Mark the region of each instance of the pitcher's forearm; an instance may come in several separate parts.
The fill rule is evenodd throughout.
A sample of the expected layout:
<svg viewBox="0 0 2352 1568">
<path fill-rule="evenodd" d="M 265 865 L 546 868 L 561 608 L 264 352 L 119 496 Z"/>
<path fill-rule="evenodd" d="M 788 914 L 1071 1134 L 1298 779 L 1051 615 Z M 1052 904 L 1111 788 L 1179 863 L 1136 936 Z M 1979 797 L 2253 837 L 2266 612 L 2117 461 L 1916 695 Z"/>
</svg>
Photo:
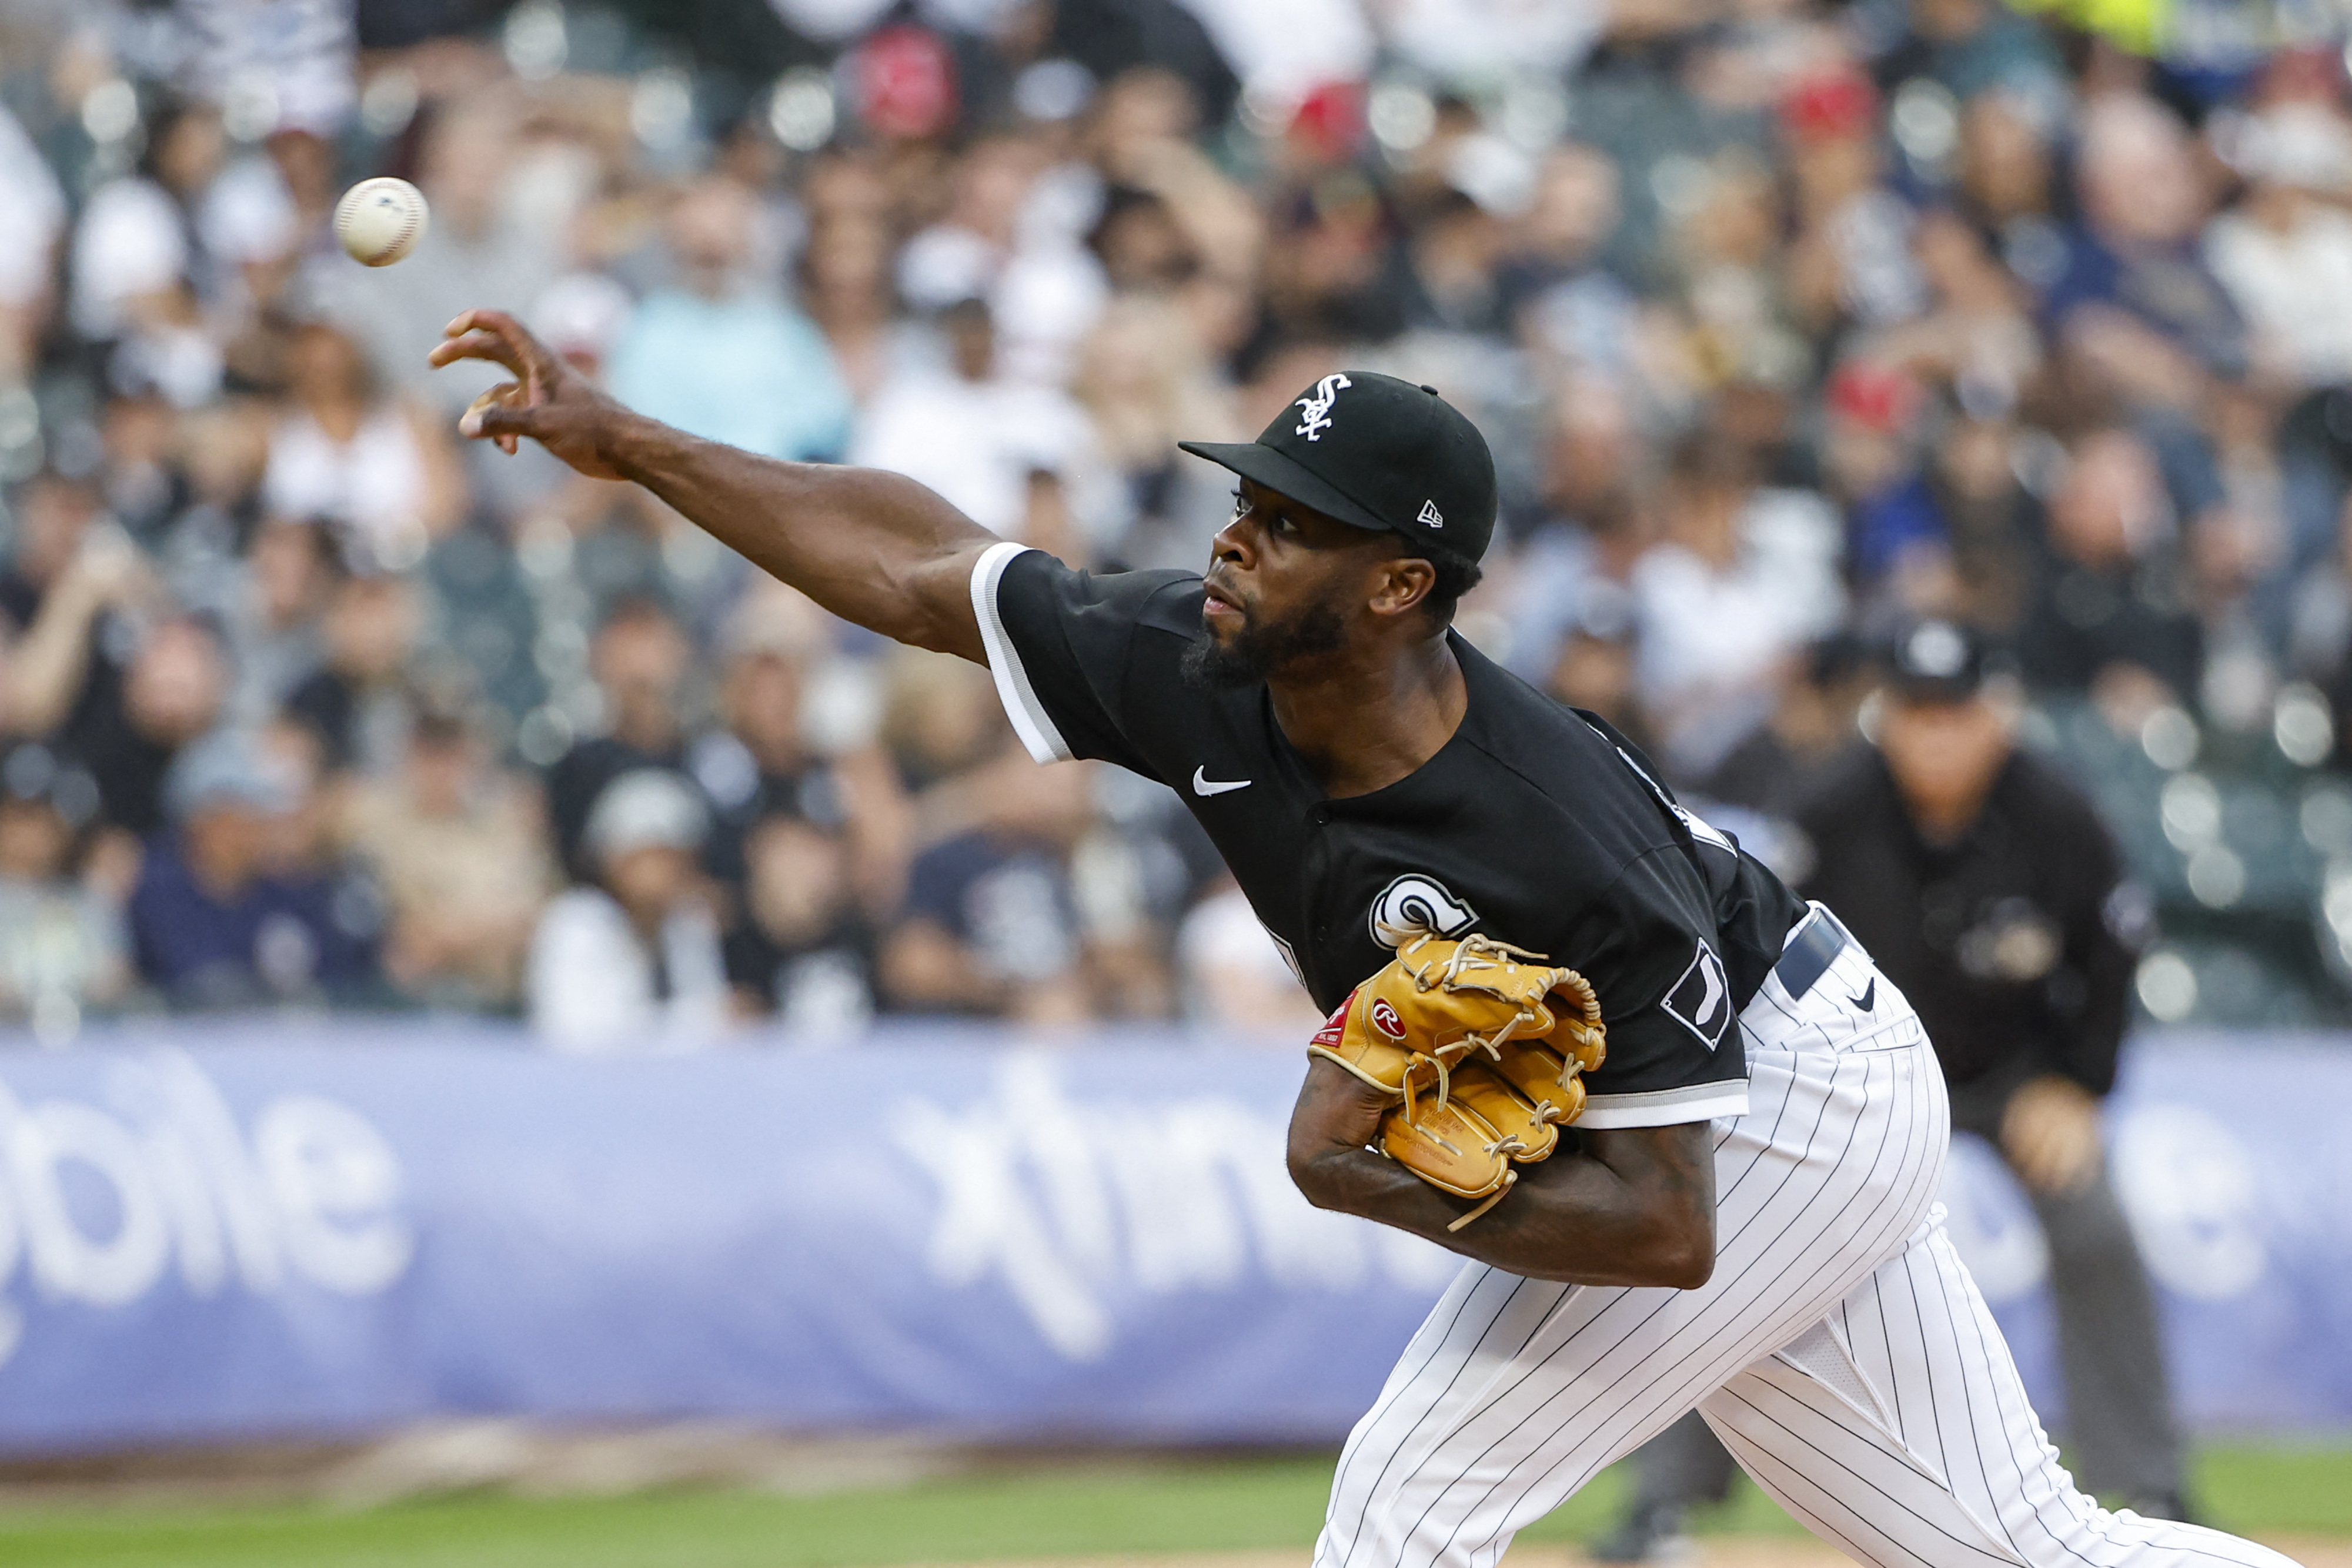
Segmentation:
<svg viewBox="0 0 2352 1568">
<path fill-rule="evenodd" d="M 613 467 L 765 570 L 803 591 L 829 611 L 893 639 L 982 661 L 985 658 L 968 589 L 972 562 L 996 538 L 913 479 L 877 470 L 778 461 L 694 437 L 637 414 L 621 416 L 602 445 Z"/>
<path fill-rule="evenodd" d="M 1308 1172 L 1293 1171 L 1314 1203 L 1414 1233 L 1467 1258 L 1525 1277 L 1594 1285 L 1694 1287 L 1706 1281 L 1713 1261 L 1676 1232 L 1658 1225 L 1648 1206 L 1606 1166 L 1584 1155 L 1564 1152 L 1539 1166 L 1522 1168 L 1518 1184 L 1497 1204 L 1457 1232 L 1447 1228 L 1474 1205 L 1449 1197 L 1391 1161 L 1365 1149 L 1327 1151 Z"/>
<path fill-rule="evenodd" d="M 1708 1124 L 1616 1130 L 1586 1129 L 1548 1160 L 1517 1168 L 1517 1185 L 1459 1231 L 1448 1228 L 1475 1206 L 1446 1195 L 1370 1148 L 1390 1109 L 1385 1098 L 1327 1059 L 1310 1061 L 1289 1129 L 1287 1165 L 1295 1183 L 1312 1204 L 1407 1230 L 1508 1273 L 1578 1283 L 1696 1287 L 1710 1276 L 1715 1250 L 1712 1139 Z"/>
</svg>

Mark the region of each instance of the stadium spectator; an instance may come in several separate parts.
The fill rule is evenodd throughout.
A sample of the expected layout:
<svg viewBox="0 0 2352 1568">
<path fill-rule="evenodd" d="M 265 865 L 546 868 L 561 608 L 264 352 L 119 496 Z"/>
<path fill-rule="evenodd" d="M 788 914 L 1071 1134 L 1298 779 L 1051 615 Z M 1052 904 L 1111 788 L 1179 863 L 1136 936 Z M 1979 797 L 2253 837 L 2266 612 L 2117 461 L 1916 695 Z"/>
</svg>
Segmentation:
<svg viewBox="0 0 2352 1568">
<path fill-rule="evenodd" d="M 903 891 L 913 829 L 911 811 L 896 765 L 872 735 L 869 716 L 852 713 L 845 727 L 836 716 L 809 712 L 807 681 L 825 634 L 814 606 L 794 598 L 765 606 L 749 605 L 731 632 L 720 693 L 723 724 L 704 733 L 687 749 L 684 765 L 712 803 L 717 818 L 709 862 L 721 879 L 740 884 L 754 874 L 747 842 L 756 824 L 778 817 L 801 821 L 840 841 L 845 892 L 855 906 L 877 917 L 887 915 Z"/>
<path fill-rule="evenodd" d="M 32 626 L 43 608 L 48 591 L 78 560 L 87 537 L 102 515 L 103 498 L 95 484 L 49 468 L 32 476 L 16 490 L 14 512 L 15 534 L 7 569 L 0 574 L 0 611 L 5 612 L 13 631 L 21 634 Z"/>
<path fill-rule="evenodd" d="M 227 706 L 231 716 L 242 723 L 257 724 L 268 719 L 319 669 L 326 653 L 322 624 L 343 573 L 341 553 L 328 527 L 304 520 L 275 519 L 257 529 L 246 553 L 250 591 L 230 622 L 231 655 L 236 685 Z"/>
<path fill-rule="evenodd" d="M 863 416 L 851 461 L 908 475 L 941 494 L 980 523 L 999 534 L 1078 559 L 1089 559 L 1098 543 L 1115 538 L 1127 521 L 1128 504 L 1106 463 L 1082 406 L 1058 388 L 1017 382 L 1000 373 L 994 321 L 988 304 L 974 297 L 951 303 L 938 318 L 950 359 L 944 369 L 908 367 L 884 383 Z"/>
<path fill-rule="evenodd" d="M 1074 1022 L 1092 1013 L 1077 910 L 1070 888 L 1068 855 L 1088 829 L 1090 800 L 1086 768 L 1040 768 L 1022 753 L 992 695 L 987 674 L 954 659 L 907 651 L 895 657 L 882 733 L 917 799 L 919 826 L 929 844 L 914 859 L 900 918 L 881 945 L 878 971 L 887 1002 L 918 1011 L 994 1014 L 1014 1006 L 1024 1022 Z"/>
<path fill-rule="evenodd" d="M 386 901 L 383 972 L 398 992 L 436 1005 L 505 1009 L 520 1002 L 524 955 L 556 877 L 536 796 L 524 781 L 496 767 L 480 730 L 460 712 L 432 706 L 417 713 L 404 737 L 404 759 L 396 772 L 362 780 L 350 795 L 337 823 L 341 845 L 372 872 Z"/>
<path fill-rule="evenodd" d="M 311 322 L 294 333 L 287 360 L 291 402 L 272 433 L 262 491 L 268 509 L 281 517 L 329 519 L 341 529 L 353 561 L 371 566 L 407 567 L 420 560 L 429 543 L 457 525 L 467 507 L 467 487 L 446 423 L 429 418 L 420 407 L 382 396 L 359 345 L 345 333 L 323 322 Z"/>
<path fill-rule="evenodd" d="M 1514 673 L 1566 697 L 1568 690 L 1551 678 L 1574 631 L 1610 636 L 1630 630 L 1633 603 L 1628 583 L 1651 538 L 1639 492 L 1646 476 L 1637 472 L 1641 446 L 1626 396 L 1612 384 L 1585 377 L 1562 387 L 1546 433 L 1538 502 L 1543 521 L 1525 531 L 1512 558 L 1513 569 L 1483 582 L 1487 602 L 1510 626 L 1506 661 Z M 1630 674 L 1614 705 L 1630 716 Z"/>
<path fill-rule="evenodd" d="M 175 826 L 151 841 L 128 913 L 139 976 L 178 1008 L 214 1009 L 361 998 L 373 974 L 374 910 L 365 901 L 288 859 L 289 828 L 312 806 L 303 781 L 283 754 L 272 758 L 252 732 L 223 729 L 190 748 L 173 768 L 169 794 Z"/>
<path fill-rule="evenodd" d="M 801 292 L 806 309 L 825 338 L 850 398 L 862 408 L 887 378 L 897 337 L 890 264 L 892 254 L 889 232 L 878 213 L 855 207 L 833 214 L 818 211 L 801 263 Z"/>
<path fill-rule="evenodd" d="M 2178 414 L 2193 409 L 2211 376 L 2231 381 L 2245 373 L 2248 350 L 2243 319 L 2198 250 L 2209 209 L 2210 182 L 2185 130 L 2168 110 L 2145 98 L 2116 93 L 2084 106 L 2075 159 L 2083 220 L 2070 239 L 2066 263 L 2043 298 L 2042 309 L 2059 345 L 2089 386 L 2139 413 Z"/>
<path fill-rule="evenodd" d="M 1808 649 L 1801 672 L 1783 684 L 1771 714 L 1730 752 L 1697 789 L 1708 800 L 1783 819 L 1792 816 L 1860 741 L 1857 718 L 1872 686 L 1874 674 L 1864 646 L 1853 637 L 1838 633 Z"/>
<path fill-rule="evenodd" d="M 111 181 L 92 193 L 80 213 L 72 246 L 71 319 L 78 333 L 95 343 L 111 343 L 137 331 L 173 308 L 183 287 L 194 285 L 215 295 L 220 286 L 208 256 L 201 249 L 199 214 L 206 193 L 220 172 L 227 144 L 217 109 L 200 101 L 184 101 L 166 108 L 149 129 L 147 148 L 137 172 Z"/>
<path fill-rule="evenodd" d="M 89 770 L 99 787 L 101 820 L 108 825 L 143 838 L 165 821 L 165 781 L 177 756 L 213 728 L 226 708 L 229 681 L 226 653 L 211 623 L 180 614 L 143 629 L 129 626 L 122 638 L 132 645 L 127 664 L 118 664 L 109 650 L 99 648 L 81 661 L 82 682 L 73 708 L 57 733 L 59 748 Z"/>
<path fill-rule="evenodd" d="M 2333 203 L 2352 185 L 2352 135 L 2339 112 L 2306 102 L 2290 102 L 2256 118 L 2242 131 L 2238 164 L 2252 184 L 2244 202 L 2213 218 L 2204 235 L 2205 255 L 2252 334 L 2252 357 L 2257 369 L 2300 389 L 2352 382 L 2352 219 Z"/>
<path fill-rule="evenodd" d="M 2019 653 L 2027 678 L 2044 689 L 2098 695 L 2123 716 L 2142 714 L 2149 705 L 2194 701 L 2200 674 L 2201 642 L 2167 536 L 2174 526 L 2171 504 L 2153 452 L 2129 431 L 2109 428 L 2082 436 L 2049 504 L 2048 541 L 2053 559 L 2040 572 L 2037 595 L 2018 632 Z M 2136 717 L 2118 728 L 2136 733 Z"/>
<path fill-rule="evenodd" d="M 1763 487 L 1755 454 L 1700 432 L 1676 448 L 1665 538 L 1643 555 L 1631 575 L 1639 660 L 1638 694 L 1663 746 L 1662 763 L 1685 776 L 1702 775 L 1720 761 L 1765 716 L 1785 659 L 1811 640 L 1835 629 L 1843 614 L 1845 592 L 1833 570 L 1841 535 L 1833 514 L 1816 494 Z"/>
<path fill-rule="evenodd" d="M 897 277 L 900 294 L 918 310 L 936 313 L 966 299 L 985 303 L 992 328 L 990 355 L 1015 384 L 1057 387 L 1066 380 L 1070 350 L 1101 309 L 1108 290 L 1099 262 L 1080 244 L 1088 205 L 1082 183 L 1073 190 L 1059 170 L 1049 170 L 1050 151 L 1040 137 L 1000 133 L 978 140 L 954 170 L 948 208 L 939 218 L 912 235 L 899 256 Z"/>
<path fill-rule="evenodd" d="M 1083 972 L 1084 955 L 1061 844 L 1024 832 L 975 831 L 950 839 L 918 855 L 911 871 L 905 915 L 882 948 L 880 971 L 887 993 L 898 1007 L 920 1012 L 977 1014 L 1033 1025 L 1070 1024 L 1093 1016 Z"/>
<path fill-rule="evenodd" d="M 1826 484 L 1846 510 L 1846 554 L 1859 591 L 1909 607 L 1949 600 L 1950 548 L 1948 527 L 1922 466 L 1918 424 L 1925 400 L 1918 386 L 1904 371 L 1859 358 L 1840 368 L 1825 391 L 1822 455 Z"/>
<path fill-rule="evenodd" d="M 72 1035 L 85 1009 L 103 1008 L 120 999 L 131 983 L 129 946 L 120 907 L 98 887 L 75 881 L 70 873 L 77 835 L 96 809 L 95 783 L 37 742 L 21 742 L 0 754 L 0 1018 L 31 1022 L 41 1036 L 53 1040 Z"/>
<path fill-rule="evenodd" d="M 1880 82 L 1892 85 L 1917 76 L 1936 81 L 1960 100 L 1998 89 L 2027 101 L 2049 102 L 2066 92 L 2060 54 L 2048 34 L 2025 17 L 1990 0 L 1917 0 L 1908 7 L 1908 34 L 1877 63 L 1876 74 Z"/>
<path fill-rule="evenodd" d="M 2037 298 L 2051 286 L 2066 265 L 2068 252 L 2061 226 L 2072 195 L 2060 173 L 2053 133 L 2061 118 L 2057 93 L 2045 98 L 1993 88 L 1970 95 L 1961 110 L 1955 184 L 1955 209 L 1983 234 L 2011 274 Z"/>
<path fill-rule="evenodd" d="M 108 400 L 100 422 L 101 459 L 93 476 L 108 512 L 136 541 L 152 549 L 189 500 L 187 479 L 178 462 L 178 448 L 183 437 L 179 410 L 163 397 L 143 392 L 120 393 Z"/>
<path fill-rule="evenodd" d="M 860 906 L 851 846 L 845 833 L 799 816 L 778 813 L 753 821 L 744 840 L 744 912 L 724 946 L 725 967 L 740 1012 L 752 1017 L 772 1015 L 786 1030 L 814 1040 L 835 1041 L 860 1034 L 877 1011 L 875 931 Z"/>
<path fill-rule="evenodd" d="M 338 577 L 320 627 L 323 656 L 284 698 L 284 711 L 310 727 L 320 737 L 327 767 L 378 777 L 390 773 L 396 762 L 409 716 L 410 697 L 402 681 L 414 650 L 417 615 L 415 588 L 397 574 L 362 572 Z"/>
<path fill-rule="evenodd" d="M 1628 370 L 1640 300 L 1606 262 L 1603 252 L 1622 214 L 1617 167 L 1603 152 L 1583 143 L 1567 141 L 1547 152 L 1536 175 L 1530 207 L 1497 280 L 1510 320 L 1520 339 L 1545 354 L 1613 376 Z"/>
<path fill-rule="evenodd" d="M 1232 509 L 1230 476 L 1175 449 L 1178 439 L 1238 439 L 1240 425 L 1230 391 L 1219 382 L 1195 322 L 1178 303 L 1162 297 L 1122 295 L 1114 298 L 1079 348 L 1072 386 L 1124 488 L 1129 518 L 1121 536 L 1102 541 L 1101 556 L 1129 567 L 1196 569 Z"/>
<path fill-rule="evenodd" d="M 753 238 L 754 209 L 751 197 L 732 182 L 710 178 L 681 193 L 668 215 L 667 234 L 675 277 L 643 299 L 613 350 L 609 381 L 615 396 L 637 410 L 699 436 L 786 460 L 838 459 L 849 444 L 849 400 L 825 340 L 807 319 L 774 296 L 774 280 L 746 276 Z"/>
<path fill-rule="evenodd" d="M 342 797 L 339 780 L 330 778 L 322 745 L 316 732 L 295 719 L 280 716 L 251 731 L 261 768 L 288 785 L 291 804 L 272 821 L 268 869 L 282 877 L 331 883 L 336 899 L 335 917 L 348 928 L 373 937 L 381 928 L 380 893 L 371 878 L 341 858 L 333 830 Z"/>
<path fill-rule="evenodd" d="M 1949 542 L 1953 599 L 1941 609 L 1989 634 L 2006 639 L 2016 632 L 2040 573 L 2043 552 L 2041 507 L 2023 482 L 2029 455 L 2022 433 L 2008 409 L 1990 409 L 1950 420 L 1939 435 L 1927 477 Z"/>
<path fill-rule="evenodd" d="M 1318 1026 L 1318 1012 L 1276 941 L 1259 921 L 1237 885 L 1227 874 L 1186 913 L 1176 936 L 1180 995 L 1185 998 L 1188 1018 L 1221 1037 L 1234 1035 L 1286 1047 Z"/>
<path fill-rule="evenodd" d="M 560 862 L 576 880 L 593 874 L 593 863 L 583 849 L 590 817 L 609 785 L 625 774 L 649 768 L 677 769 L 685 766 L 686 737 L 678 706 L 692 665 L 693 649 L 673 616 L 651 598 L 633 597 L 615 603 L 597 631 L 590 658 L 605 731 L 576 741 L 547 771 L 550 821 Z"/>
<path fill-rule="evenodd" d="M 588 1053 L 679 1051 L 709 1044 L 723 1031 L 729 1019 L 730 992 L 717 922 L 705 892 L 698 862 L 709 829 L 709 808 L 691 784 L 667 768 L 641 768 L 619 775 L 599 794 L 584 826 L 582 848 L 595 880 L 576 883 L 546 905 L 532 936 L 527 960 L 528 1007 L 532 1027 L 552 1049 Z"/>
<path fill-rule="evenodd" d="M 16 548 L 8 570 L 0 577 L 0 610 L 15 636 L 5 708 L 0 708 L 0 721 L 15 733 L 38 737 L 53 736 L 72 717 L 90 681 L 94 663 L 110 663 L 120 651 L 101 646 L 100 628 L 131 623 L 116 613 L 154 602 L 152 575 L 135 549 L 104 520 L 99 489 L 88 482 L 45 472 L 19 491 Z"/>
<path fill-rule="evenodd" d="M 68 215 L 64 192 L 17 119 L 5 106 L 0 106 L 0 388 L 18 387 L 34 361 L 44 317 L 52 294 L 51 258 Z"/>
</svg>

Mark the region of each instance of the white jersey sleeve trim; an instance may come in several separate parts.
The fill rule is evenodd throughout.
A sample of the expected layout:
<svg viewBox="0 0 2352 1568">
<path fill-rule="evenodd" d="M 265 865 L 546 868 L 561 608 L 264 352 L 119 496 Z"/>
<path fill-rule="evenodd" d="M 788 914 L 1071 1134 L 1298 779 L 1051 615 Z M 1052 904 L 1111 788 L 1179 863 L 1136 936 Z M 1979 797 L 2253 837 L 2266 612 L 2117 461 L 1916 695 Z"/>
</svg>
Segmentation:
<svg viewBox="0 0 2352 1568">
<path fill-rule="evenodd" d="M 970 582 L 972 602 L 988 662 L 1001 702 L 1027 753 L 1040 764 L 1073 759 L 1074 754 L 1038 697 L 1003 624 L 996 601 L 1002 575 L 1012 561 L 1031 548 L 1012 540 L 989 547 L 976 561 Z"/>
<path fill-rule="evenodd" d="M 1591 1096 L 1575 1123 L 1575 1126 L 1608 1129 L 1671 1125 L 1745 1115 L 1748 1110 L 1748 1082 L 1743 1079 L 1648 1092 Z"/>
</svg>

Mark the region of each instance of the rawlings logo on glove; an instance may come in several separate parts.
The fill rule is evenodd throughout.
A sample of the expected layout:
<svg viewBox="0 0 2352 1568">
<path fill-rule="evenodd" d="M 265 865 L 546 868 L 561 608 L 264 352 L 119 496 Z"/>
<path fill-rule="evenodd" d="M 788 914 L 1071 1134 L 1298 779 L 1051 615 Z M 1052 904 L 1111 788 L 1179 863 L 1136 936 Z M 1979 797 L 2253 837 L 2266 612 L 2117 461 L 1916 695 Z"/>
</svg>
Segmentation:
<svg viewBox="0 0 2352 1568">
<path fill-rule="evenodd" d="M 1542 956 L 1474 934 L 1456 941 L 1426 936 L 1402 947 L 1393 961 L 1353 991 L 1307 1047 L 1398 1102 L 1381 1122 L 1381 1150 L 1427 1182 L 1458 1197 L 1485 1200 L 1448 1228 L 1458 1230 L 1498 1202 L 1517 1177 L 1512 1166 L 1547 1159 L 1558 1146 L 1559 1128 L 1574 1121 L 1585 1104 L 1581 1075 L 1597 1068 L 1605 1058 L 1605 1030 L 1593 988 L 1572 969 L 1544 966 Z"/>
</svg>

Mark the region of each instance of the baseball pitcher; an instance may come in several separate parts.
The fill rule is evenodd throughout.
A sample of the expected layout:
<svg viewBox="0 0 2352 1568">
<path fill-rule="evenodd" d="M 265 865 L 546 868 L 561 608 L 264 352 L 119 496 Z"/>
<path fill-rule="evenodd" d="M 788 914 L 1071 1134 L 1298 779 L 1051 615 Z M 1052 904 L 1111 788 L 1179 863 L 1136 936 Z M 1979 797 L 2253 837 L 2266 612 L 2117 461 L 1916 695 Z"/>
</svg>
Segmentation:
<svg viewBox="0 0 2352 1568">
<path fill-rule="evenodd" d="M 1357 371 L 1323 377 L 1251 444 L 1187 445 L 1239 476 L 1234 509 L 1203 571 L 1093 576 L 982 530 L 919 484 L 887 473 L 771 461 L 684 435 L 614 403 L 502 314 L 476 310 L 455 320 L 433 361 L 494 360 L 515 376 L 465 413 L 461 433 L 507 447 L 533 438 L 585 475 L 641 484 L 722 541 L 844 617 L 898 640 L 984 662 L 1031 755 L 1114 761 L 1179 791 L 1331 1020 L 1315 1040 L 1289 1137 L 1290 1171 L 1310 1201 L 1423 1235 L 1468 1259 L 1345 1448 L 1316 1557 L 1321 1568 L 1492 1568 L 1521 1529 L 1684 1413 L 1696 1407 L 1759 1484 L 1818 1534 L 1869 1564 L 2043 1568 L 2287 1567 L 2277 1553 L 2209 1530 L 2098 1509 L 2062 1469 L 1934 1204 L 1950 1121 L 1943 1078 L 1916 1013 L 1839 924 L 1677 803 L 1631 744 L 1504 673 L 1449 629 L 1496 521 L 1494 466 L 1483 437 L 1432 389 Z"/>
</svg>

